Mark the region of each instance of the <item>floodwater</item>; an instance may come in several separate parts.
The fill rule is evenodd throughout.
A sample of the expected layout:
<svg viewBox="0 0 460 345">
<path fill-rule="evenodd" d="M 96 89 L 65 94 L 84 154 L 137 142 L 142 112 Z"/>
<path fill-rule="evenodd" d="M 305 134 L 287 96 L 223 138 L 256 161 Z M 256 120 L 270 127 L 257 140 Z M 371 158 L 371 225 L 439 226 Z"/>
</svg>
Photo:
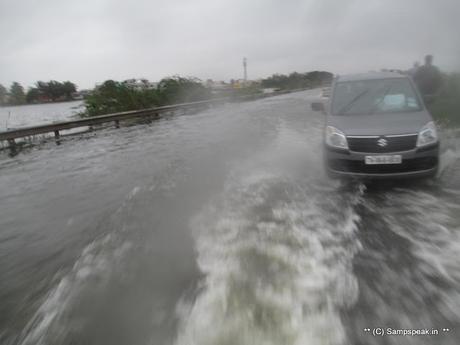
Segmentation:
<svg viewBox="0 0 460 345">
<path fill-rule="evenodd" d="M 459 345 L 460 339 L 460 135 L 451 129 L 443 133 L 442 166 L 438 180 L 375 185 L 331 180 L 324 176 L 321 159 L 323 115 L 309 111 L 309 103 L 319 95 L 317 90 L 274 97 L 246 103 L 223 105 L 195 114 L 165 117 L 151 124 L 100 131 L 79 139 L 66 139 L 59 147 L 49 143 L 10 158 L 4 153 L 0 161 L 0 344 L 30 345 L 51 344 L 112 345 L 163 344 L 186 345 L 276 344 L 317 345 L 430 344 Z M 372 335 L 376 328 L 429 331 L 435 335 Z"/>
<path fill-rule="evenodd" d="M 83 101 L 72 101 L 70 102 L 65 102 L 14 106 L 0 107 L 0 131 L 17 128 L 45 124 L 53 122 L 69 120 L 83 110 Z"/>
</svg>

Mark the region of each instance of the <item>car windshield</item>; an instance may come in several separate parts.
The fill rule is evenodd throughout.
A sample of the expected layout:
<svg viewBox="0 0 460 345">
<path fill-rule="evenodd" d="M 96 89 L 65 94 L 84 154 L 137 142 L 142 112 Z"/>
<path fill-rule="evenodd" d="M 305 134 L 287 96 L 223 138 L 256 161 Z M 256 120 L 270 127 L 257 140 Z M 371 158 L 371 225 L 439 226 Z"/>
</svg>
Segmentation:
<svg viewBox="0 0 460 345">
<path fill-rule="evenodd" d="M 417 111 L 421 110 L 421 105 L 413 87 L 407 78 L 396 78 L 392 79 L 384 79 L 338 82 L 336 85 L 332 102 L 332 113 L 335 115 L 358 114 L 362 115 L 366 114 L 408 112 Z"/>
</svg>

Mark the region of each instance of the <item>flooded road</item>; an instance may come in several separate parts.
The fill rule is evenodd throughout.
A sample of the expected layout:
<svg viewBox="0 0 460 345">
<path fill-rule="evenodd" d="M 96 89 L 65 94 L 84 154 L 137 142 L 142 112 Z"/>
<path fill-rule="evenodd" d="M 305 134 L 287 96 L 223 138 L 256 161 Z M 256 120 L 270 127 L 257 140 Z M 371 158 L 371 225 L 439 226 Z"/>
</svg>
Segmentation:
<svg viewBox="0 0 460 345">
<path fill-rule="evenodd" d="M 319 95 L 317 90 L 212 108 L 197 114 L 165 117 L 151 124 L 101 131 L 84 139 L 69 139 L 59 146 L 48 144 L 11 158 L 0 157 L 0 344 L 91 344 L 98 345 L 153 344 L 200 345 L 261 344 L 331 345 L 408 344 L 460 344 L 460 138 L 453 130 L 444 132 L 442 168 L 437 181 L 366 185 L 331 180 L 324 176 L 321 154 L 323 115 L 309 111 L 310 103 Z M 398 330 L 430 330 L 434 335 L 372 335 L 378 328 Z"/>
</svg>

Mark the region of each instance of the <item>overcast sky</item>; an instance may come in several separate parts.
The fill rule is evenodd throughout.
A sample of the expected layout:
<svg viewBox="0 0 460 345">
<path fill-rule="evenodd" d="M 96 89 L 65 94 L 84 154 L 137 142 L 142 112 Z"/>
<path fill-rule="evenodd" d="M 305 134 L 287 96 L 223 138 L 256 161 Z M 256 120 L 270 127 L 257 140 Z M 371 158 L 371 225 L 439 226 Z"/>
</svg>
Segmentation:
<svg viewBox="0 0 460 345">
<path fill-rule="evenodd" d="M 387 68 L 408 68 L 417 60 L 422 61 L 425 54 L 432 53 L 435 57 L 435 64 L 447 71 L 460 70 L 460 0 L 133 0 L 0 0 L 0 83 L 9 86 L 12 81 L 18 81 L 25 86 L 33 85 L 37 80 L 71 80 L 81 88 L 93 87 L 95 83 L 109 79 L 121 80 L 133 77 L 143 77 L 154 81 L 170 75 L 196 76 L 202 79 L 226 80 L 243 77 L 242 58 L 247 56 L 249 80 L 264 77 L 275 73 L 304 72 L 314 70 L 326 70 L 339 74 Z"/>
</svg>

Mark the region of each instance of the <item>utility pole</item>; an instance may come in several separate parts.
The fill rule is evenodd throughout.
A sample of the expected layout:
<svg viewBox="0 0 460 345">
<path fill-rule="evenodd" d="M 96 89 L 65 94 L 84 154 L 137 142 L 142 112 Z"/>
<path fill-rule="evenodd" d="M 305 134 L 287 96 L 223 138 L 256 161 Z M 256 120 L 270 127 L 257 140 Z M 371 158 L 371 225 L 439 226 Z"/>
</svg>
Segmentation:
<svg viewBox="0 0 460 345">
<path fill-rule="evenodd" d="M 247 60 L 245 56 L 243 59 L 244 75 L 244 80 L 246 83 L 247 79 Z"/>
</svg>

